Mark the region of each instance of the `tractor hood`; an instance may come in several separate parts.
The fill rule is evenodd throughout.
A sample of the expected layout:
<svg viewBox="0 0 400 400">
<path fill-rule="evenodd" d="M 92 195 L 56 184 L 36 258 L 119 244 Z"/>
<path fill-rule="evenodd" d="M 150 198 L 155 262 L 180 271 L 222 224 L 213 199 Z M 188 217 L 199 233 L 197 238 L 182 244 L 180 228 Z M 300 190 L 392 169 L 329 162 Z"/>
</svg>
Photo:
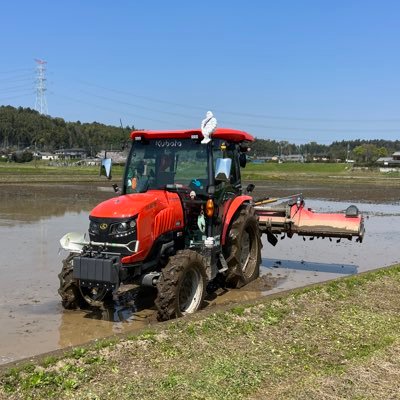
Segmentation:
<svg viewBox="0 0 400 400">
<path fill-rule="evenodd" d="M 122 259 L 122 263 L 132 263 L 144 260 L 147 256 L 153 245 L 154 241 L 162 235 L 175 230 L 180 231 L 184 228 L 184 215 L 181 201 L 178 194 L 162 190 L 151 190 L 145 193 L 138 193 L 122 195 L 103 202 L 94 208 L 89 217 L 101 219 L 127 219 L 131 217 L 136 217 L 137 230 L 136 247 L 135 253 Z M 74 246 L 76 241 L 76 235 L 71 238 L 69 237 L 63 238 L 64 242 L 72 243 Z M 101 238 L 97 241 L 105 240 Z"/>
<path fill-rule="evenodd" d="M 169 202 L 165 192 L 156 190 L 143 193 L 139 193 L 122 195 L 105 201 L 96 206 L 91 212 L 89 216 L 100 218 L 127 218 L 139 214 L 145 209 L 160 207 L 162 208 L 167 207 Z"/>
</svg>

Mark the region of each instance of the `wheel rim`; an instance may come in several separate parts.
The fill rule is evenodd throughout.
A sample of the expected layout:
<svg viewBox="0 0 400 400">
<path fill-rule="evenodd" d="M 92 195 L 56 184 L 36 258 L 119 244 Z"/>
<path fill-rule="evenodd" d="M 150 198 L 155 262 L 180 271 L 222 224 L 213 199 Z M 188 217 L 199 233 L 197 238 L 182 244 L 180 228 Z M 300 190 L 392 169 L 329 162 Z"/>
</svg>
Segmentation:
<svg viewBox="0 0 400 400">
<path fill-rule="evenodd" d="M 195 312 L 199 307 L 201 302 L 202 296 L 203 287 L 202 282 L 202 278 L 200 272 L 194 268 L 190 268 L 186 273 L 181 284 L 179 292 L 179 309 L 182 314 L 191 313 Z"/>
<path fill-rule="evenodd" d="M 89 305 L 96 306 L 101 305 L 102 300 L 103 300 L 107 293 L 107 289 L 105 288 L 95 288 L 97 287 L 92 288 L 82 287 L 80 285 L 80 291 L 84 299 Z"/>
<path fill-rule="evenodd" d="M 250 258 L 251 243 L 249 231 L 245 230 L 242 235 L 240 246 L 241 246 L 240 261 L 241 267 L 242 265 L 242 270 L 245 271 L 245 270 Z"/>
<path fill-rule="evenodd" d="M 251 229 L 246 229 L 242 235 L 240 246 L 241 246 L 240 258 L 240 262 L 242 269 L 243 274 L 248 278 L 254 273 L 255 263 L 252 263 L 252 259 L 254 259 L 255 248 L 254 241 L 255 240 L 254 233 Z"/>
</svg>

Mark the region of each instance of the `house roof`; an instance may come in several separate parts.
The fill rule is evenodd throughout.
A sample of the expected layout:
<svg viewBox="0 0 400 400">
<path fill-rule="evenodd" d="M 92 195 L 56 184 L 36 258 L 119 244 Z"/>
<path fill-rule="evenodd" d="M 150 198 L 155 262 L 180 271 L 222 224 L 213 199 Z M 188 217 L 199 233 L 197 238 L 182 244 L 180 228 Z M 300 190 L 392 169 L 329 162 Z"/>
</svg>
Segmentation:
<svg viewBox="0 0 400 400">
<path fill-rule="evenodd" d="M 303 158 L 305 157 L 301 154 L 293 154 L 289 155 L 285 155 L 281 157 L 292 158 Z"/>
<path fill-rule="evenodd" d="M 378 162 L 392 161 L 393 160 L 392 157 L 381 157 L 376 160 Z"/>
<path fill-rule="evenodd" d="M 382 157 L 376 160 L 377 163 L 384 163 L 400 165 L 400 160 L 396 160 L 391 157 Z"/>
<path fill-rule="evenodd" d="M 70 149 L 59 149 L 54 152 L 58 153 L 86 153 L 87 151 L 85 149 L 81 148 L 74 148 Z"/>
</svg>

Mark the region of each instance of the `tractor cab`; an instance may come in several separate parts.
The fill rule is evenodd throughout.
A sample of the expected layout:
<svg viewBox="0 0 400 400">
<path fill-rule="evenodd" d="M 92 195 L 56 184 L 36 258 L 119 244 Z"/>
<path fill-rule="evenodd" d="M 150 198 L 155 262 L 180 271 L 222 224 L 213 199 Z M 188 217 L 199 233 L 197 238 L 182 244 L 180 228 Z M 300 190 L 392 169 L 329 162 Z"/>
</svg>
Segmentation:
<svg viewBox="0 0 400 400">
<path fill-rule="evenodd" d="M 126 164 L 121 195 L 130 196 L 138 202 L 141 198 L 140 194 L 151 193 L 156 198 L 159 191 L 174 193 L 178 194 L 183 209 L 185 224 L 185 247 L 203 247 L 207 236 L 220 243 L 224 219 L 227 209 L 234 198 L 242 194 L 240 168 L 245 166 L 248 147 L 245 143 L 254 139 L 245 132 L 220 128 L 215 131 L 212 139 L 207 143 L 202 142 L 203 137 L 200 131 L 135 131 L 131 133 L 132 144 Z M 111 174 L 111 160 L 105 160 L 109 167 L 109 174 Z"/>
<path fill-rule="evenodd" d="M 200 131 L 135 131 L 131 133 L 132 145 L 126 164 L 123 185 L 122 194 L 143 193 L 149 190 L 167 190 L 172 191 L 180 189 L 194 191 L 196 195 L 205 196 L 214 194 L 215 186 L 220 185 L 219 189 L 228 185 L 232 186 L 235 191 L 241 191 L 240 172 L 240 167 L 245 167 L 246 159 L 245 153 L 249 148 L 242 143 L 255 140 L 245 132 L 220 128 L 215 131 L 212 141 L 206 144 L 202 143 L 202 136 Z M 111 158 L 102 160 L 102 174 L 111 177 Z"/>
<path fill-rule="evenodd" d="M 196 195 L 206 195 L 208 186 L 210 185 L 208 170 L 209 161 L 207 151 L 207 146 L 200 145 L 198 140 L 187 138 L 179 140 L 173 139 L 154 139 L 146 140 L 139 137 L 138 140 L 133 141 L 130 153 L 128 157 L 124 176 L 122 194 L 142 193 L 152 190 L 183 191 L 188 189 L 195 191 Z"/>
</svg>

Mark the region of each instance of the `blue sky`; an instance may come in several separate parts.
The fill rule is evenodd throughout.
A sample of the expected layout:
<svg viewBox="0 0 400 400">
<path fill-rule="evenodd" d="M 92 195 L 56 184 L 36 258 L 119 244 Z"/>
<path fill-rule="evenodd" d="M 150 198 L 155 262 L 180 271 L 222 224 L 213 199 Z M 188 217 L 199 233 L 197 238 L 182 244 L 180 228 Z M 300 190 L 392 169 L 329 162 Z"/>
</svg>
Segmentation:
<svg viewBox="0 0 400 400">
<path fill-rule="evenodd" d="M 213 111 L 220 126 L 243 129 L 258 137 L 300 143 L 314 141 L 326 145 L 336 140 L 381 138 L 395 140 L 400 139 L 400 23 L 400 2 L 394 1 L 239 1 L 234 0 L 204 1 L 93 1 L 23 1 L 2 2 L 0 16 L 0 103 L 33 108 L 35 104 L 35 58 L 47 60 L 47 99 L 49 115 L 70 121 L 99 122 L 115 125 L 123 124 L 148 129 L 177 129 L 198 127 L 208 109 Z"/>
</svg>

